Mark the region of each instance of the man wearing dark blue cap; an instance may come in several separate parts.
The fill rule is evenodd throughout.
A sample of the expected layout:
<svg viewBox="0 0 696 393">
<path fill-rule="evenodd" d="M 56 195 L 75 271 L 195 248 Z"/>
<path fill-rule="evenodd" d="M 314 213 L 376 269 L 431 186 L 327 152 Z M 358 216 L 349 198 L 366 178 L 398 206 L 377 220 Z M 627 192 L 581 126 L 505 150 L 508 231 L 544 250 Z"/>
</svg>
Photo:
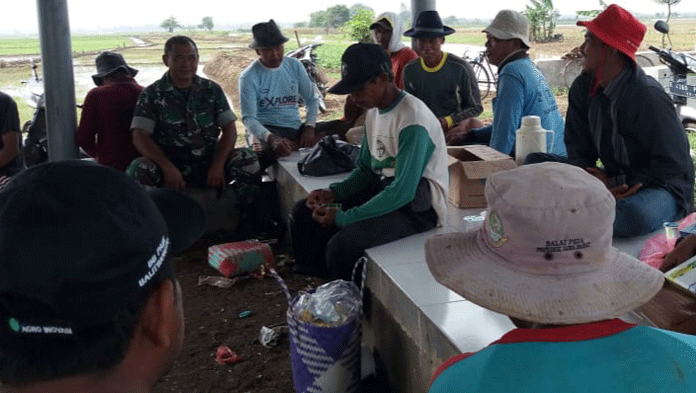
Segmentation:
<svg viewBox="0 0 696 393">
<path fill-rule="evenodd" d="M 17 175 L 0 194 L 0 375 L 3 387 L 13 392 L 147 392 L 172 365 L 182 347 L 184 331 L 181 291 L 167 256 L 185 248 L 198 238 L 205 226 L 205 214 L 196 202 L 172 190 L 158 189 L 149 194 L 119 171 L 84 161 L 66 161 L 36 166 Z"/>
<path fill-rule="evenodd" d="M 300 272 L 331 278 L 349 279 L 354 264 L 362 255 L 365 249 L 431 229 L 443 223 L 446 213 L 446 201 L 449 185 L 446 147 L 439 121 L 422 101 L 396 87 L 389 56 L 378 44 L 358 44 L 350 45 L 342 57 L 342 79 L 328 91 L 335 94 L 350 94 L 358 106 L 366 109 L 365 134 L 356 168 L 345 181 L 332 184 L 329 188 L 312 191 L 306 200 L 299 201 L 293 211 L 292 236 L 297 268 Z"/>
</svg>

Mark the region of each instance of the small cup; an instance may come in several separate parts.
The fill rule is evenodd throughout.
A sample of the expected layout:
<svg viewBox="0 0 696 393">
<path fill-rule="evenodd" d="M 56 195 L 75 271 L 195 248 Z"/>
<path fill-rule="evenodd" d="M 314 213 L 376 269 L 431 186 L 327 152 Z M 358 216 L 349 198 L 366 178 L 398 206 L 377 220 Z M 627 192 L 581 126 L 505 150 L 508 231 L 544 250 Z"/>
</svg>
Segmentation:
<svg viewBox="0 0 696 393">
<path fill-rule="evenodd" d="M 679 234 L 678 223 L 674 222 L 664 222 L 663 226 L 665 230 L 666 239 L 670 241 L 676 241 L 676 240 L 679 236 Z"/>
</svg>

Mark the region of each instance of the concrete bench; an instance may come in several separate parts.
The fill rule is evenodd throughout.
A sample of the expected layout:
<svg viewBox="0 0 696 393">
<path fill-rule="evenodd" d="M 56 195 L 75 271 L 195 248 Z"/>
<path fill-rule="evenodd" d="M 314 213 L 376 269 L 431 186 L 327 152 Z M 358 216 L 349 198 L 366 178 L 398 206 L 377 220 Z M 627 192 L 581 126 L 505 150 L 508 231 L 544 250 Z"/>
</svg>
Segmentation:
<svg viewBox="0 0 696 393">
<path fill-rule="evenodd" d="M 436 282 L 427 267 L 424 254 L 424 243 L 427 238 L 436 233 L 470 230 L 481 224 L 463 219 L 468 216 L 479 215 L 484 209 L 459 209 L 448 203 L 448 215 L 446 224 L 442 227 L 370 249 L 366 251 L 369 260 L 366 278 L 366 310 L 363 328 L 363 341 L 372 349 L 387 373 L 394 392 L 426 392 L 432 374 L 444 360 L 459 353 L 478 351 L 513 328 L 512 322 L 505 316 L 477 306 Z M 296 167 L 301 154 L 296 152 L 290 157 L 280 159 L 274 170 L 281 198 L 282 210 L 286 218 L 296 201 L 307 196 L 311 190 L 326 187 L 331 183 L 344 179 L 347 174 L 324 177 L 310 177 L 301 175 Z M 626 240 L 615 240 L 615 246 L 636 257 L 649 235 L 642 237 Z M 630 323 L 652 324 L 637 311 L 623 317 Z"/>
</svg>

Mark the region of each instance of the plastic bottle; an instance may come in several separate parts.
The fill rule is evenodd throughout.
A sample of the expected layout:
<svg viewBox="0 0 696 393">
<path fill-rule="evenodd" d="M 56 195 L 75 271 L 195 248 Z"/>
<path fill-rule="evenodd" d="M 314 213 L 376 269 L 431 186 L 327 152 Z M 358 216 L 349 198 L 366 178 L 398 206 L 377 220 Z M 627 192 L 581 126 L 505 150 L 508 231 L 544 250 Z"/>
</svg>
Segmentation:
<svg viewBox="0 0 696 393">
<path fill-rule="evenodd" d="M 547 153 L 547 133 L 553 133 L 553 131 L 546 130 L 541 127 L 540 117 L 531 115 L 522 117 L 520 128 L 516 131 L 515 156 L 517 165 L 523 165 L 528 154 L 538 152 L 543 153 Z"/>
</svg>

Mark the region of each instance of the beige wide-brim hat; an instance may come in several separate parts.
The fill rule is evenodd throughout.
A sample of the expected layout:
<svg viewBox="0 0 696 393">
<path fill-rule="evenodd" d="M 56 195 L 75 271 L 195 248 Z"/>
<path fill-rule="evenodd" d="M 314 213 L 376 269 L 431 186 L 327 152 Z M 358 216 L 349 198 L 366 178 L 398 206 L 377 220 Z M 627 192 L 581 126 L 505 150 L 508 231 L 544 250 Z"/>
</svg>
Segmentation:
<svg viewBox="0 0 696 393">
<path fill-rule="evenodd" d="M 525 46 L 530 47 L 529 38 L 529 31 L 527 18 L 522 14 L 516 11 L 508 10 L 503 10 L 498 13 L 487 27 L 482 31 L 488 33 L 494 37 L 501 40 L 506 40 L 515 38 L 520 39 Z"/>
<path fill-rule="evenodd" d="M 612 247 L 613 222 L 615 215 L 615 200 L 603 183 L 580 168 L 560 163 L 545 163 L 525 166 L 491 175 L 486 182 L 485 194 L 488 205 L 486 218 L 481 228 L 470 232 L 435 235 L 425 242 L 426 263 L 437 281 L 469 300 L 483 307 L 515 318 L 546 324 L 576 324 L 615 318 L 635 309 L 650 300 L 662 287 L 663 277 L 661 272 Z"/>
</svg>

